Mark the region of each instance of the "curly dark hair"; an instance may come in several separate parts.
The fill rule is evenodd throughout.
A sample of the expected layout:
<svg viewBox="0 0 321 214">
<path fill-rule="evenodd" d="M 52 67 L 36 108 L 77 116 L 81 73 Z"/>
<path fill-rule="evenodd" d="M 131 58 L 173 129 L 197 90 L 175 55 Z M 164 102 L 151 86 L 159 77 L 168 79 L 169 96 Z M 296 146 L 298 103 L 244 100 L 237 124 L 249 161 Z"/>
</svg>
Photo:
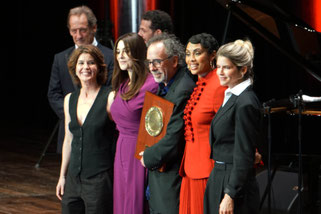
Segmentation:
<svg viewBox="0 0 321 214">
<path fill-rule="evenodd" d="M 145 20 L 151 21 L 151 25 L 150 27 L 153 31 L 157 31 L 155 30 L 159 29 L 163 32 L 165 32 L 171 34 L 172 34 L 174 29 L 173 25 L 172 20 L 169 14 L 163 11 L 159 10 L 152 10 L 148 11 L 142 15 L 142 19 Z"/>
<path fill-rule="evenodd" d="M 102 53 L 96 46 L 92 45 L 82 45 L 75 49 L 69 59 L 68 64 L 68 69 L 73 81 L 77 86 L 81 87 L 81 83 L 79 79 L 76 74 L 76 67 L 79 56 L 84 53 L 88 53 L 89 54 L 93 57 L 98 69 L 97 80 L 97 84 L 101 85 L 105 84 L 107 79 L 107 67 L 104 61 L 104 57 Z"/>
<path fill-rule="evenodd" d="M 206 49 L 209 54 L 212 54 L 214 50 L 215 51 L 217 52 L 219 45 L 217 41 L 211 34 L 205 33 L 202 33 L 194 35 L 188 40 L 188 43 L 196 44 L 200 44 L 202 47 L 202 48 Z"/>
</svg>

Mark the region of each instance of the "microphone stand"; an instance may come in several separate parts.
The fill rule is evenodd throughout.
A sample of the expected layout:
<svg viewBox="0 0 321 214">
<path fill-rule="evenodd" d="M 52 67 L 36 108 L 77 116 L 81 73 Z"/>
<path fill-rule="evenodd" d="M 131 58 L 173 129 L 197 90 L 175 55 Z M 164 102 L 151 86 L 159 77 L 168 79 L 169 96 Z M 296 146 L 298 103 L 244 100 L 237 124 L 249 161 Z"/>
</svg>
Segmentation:
<svg viewBox="0 0 321 214">
<path fill-rule="evenodd" d="M 302 208 L 302 190 L 301 192 L 302 186 L 302 181 L 303 173 L 302 175 L 303 170 L 302 163 L 302 125 L 301 120 L 302 122 L 302 117 L 303 105 L 304 105 L 302 97 L 302 90 L 300 90 L 299 93 L 292 98 L 290 98 L 291 102 L 293 102 L 294 106 L 298 108 L 298 154 L 299 164 L 298 183 L 298 208 L 299 214 L 302 214 L 303 209 Z"/>
<path fill-rule="evenodd" d="M 271 147 L 272 143 L 271 126 L 271 107 L 268 105 L 276 100 L 273 99 L 264 103 L 263 104 L 264 112 L 264 116 L 267 116 L 268 122 L 268 131 L 267 135 L 268 141 L 268 158 L 267 177 L 267 185 L 264 195 L 260 204 L 260 209 L 262 208 L 264 201 L 264 200 L 266 196 L 266 192 L 268 195 L 268 213 L 271 214 L 271 185 L 272 181 L 271 170 Z"/>
</svg>

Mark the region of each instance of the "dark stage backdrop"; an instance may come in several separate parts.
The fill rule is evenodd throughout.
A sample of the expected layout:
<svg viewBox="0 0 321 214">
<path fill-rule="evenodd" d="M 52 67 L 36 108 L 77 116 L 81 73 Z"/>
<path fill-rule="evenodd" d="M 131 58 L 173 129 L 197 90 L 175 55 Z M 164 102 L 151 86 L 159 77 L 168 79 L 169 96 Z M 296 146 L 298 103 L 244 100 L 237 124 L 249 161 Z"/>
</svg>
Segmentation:
<svg viewBox="0 0 321 214">
<path fill-rule="evenodd" d="M 66 21 L 68 13 L 70 8 L 81 5 L 87 5 L 93 9 L 99 21 L 105 20 L 104 16 L 105 6 L 104 1 L 66 0 L 49 1 L 41 2 L 17 0 L 19 1 L 11 1 L 3 8 L 8 15 L 3 19 L 4 27 L 1 31 L 5 38 L 2 42 L 5 49 L 3 52 L 4 56 L 2 74 L 0 87 L 2 92 L 1 101 L 2 110 L 1 121 L 1 127 L 4 133 L 8 130 L 20 130 L 33 128 L 51 130 L 58 119 L 50 107 L 47 98 L 47 91 L 54 54 L 59 52 L 73 45 L 72 39 L 67 28 Z"/>
<path fill-rule="evenodd" d="M 6 26 L 2 31 L 6 38 L 3 42 L 5 47 L 2 74 L 1 79 L 2 103 L 1 127 L 10 128 L 19 128 L 29 127 L 42 128 L 50 130 L 54 127 L 57 119 L 49 106 L 47 99 L 47 90 L 51 67 L 54 54 L 65 49 L 73 44 L 66 26 L 66 19 L 69 8 L 79 5 L 85 4 L 92 8 L 100 21 L 104 19 L 107 33 L 111 39 L 110 32 L 112 27 L 109 17 L 109 1 L 78 1 L 74 0 L 62 1 L 48 1 L 41 3 L 19 0 L 11 2 L 4 8 L 9 14 L 4 20 Z M 236 18 L 232 16 L 229 30 L 227 35 L 226 42 L 232 41 L 239 38 L 247 38 L 251 39 L 255 48 L 255 58 L 254 67 L 256 75 L 255 89 L 261 101 L 263 102 L 273 98 L 280 99 L 295 94 L 301 89 L 308 95 L 320 96 L 320 83 L 316 82 L 303 71 L 299 69 L 288 59 Z M 189 37 L 195 34 L 203 32 L 211 33 L 221 44 L 228 11 L 214 0 L 203 0 L 196 4 L 192 1 L 176 0 L 177 1 L 163 0 L 158 2 L 158 7 L 171 15 L 174 21 L 175 33 L 185 45 Z M 311 82 L 306 83 L 309 78 Z"/>
</svg>

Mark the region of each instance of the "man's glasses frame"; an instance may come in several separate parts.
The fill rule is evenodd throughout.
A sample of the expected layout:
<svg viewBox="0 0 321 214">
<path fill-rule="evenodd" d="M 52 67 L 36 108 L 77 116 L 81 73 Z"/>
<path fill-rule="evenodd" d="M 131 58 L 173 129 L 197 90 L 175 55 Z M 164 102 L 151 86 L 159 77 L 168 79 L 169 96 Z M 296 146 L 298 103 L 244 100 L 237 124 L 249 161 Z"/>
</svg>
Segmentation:
<svg viewBox="0 0 321 214">
<path fill-rule="evenodd" d="M 154 59 L 150 61 L 151 60 L 145 60 L 145 63 L 148 68 L 152 63 L 153 66 L 158 68 L 160 67 L 162 62 L 171 58 L 173 57 L 171 56 L 166 57 L 168 58 L 162 59 Z"/>
</svg>

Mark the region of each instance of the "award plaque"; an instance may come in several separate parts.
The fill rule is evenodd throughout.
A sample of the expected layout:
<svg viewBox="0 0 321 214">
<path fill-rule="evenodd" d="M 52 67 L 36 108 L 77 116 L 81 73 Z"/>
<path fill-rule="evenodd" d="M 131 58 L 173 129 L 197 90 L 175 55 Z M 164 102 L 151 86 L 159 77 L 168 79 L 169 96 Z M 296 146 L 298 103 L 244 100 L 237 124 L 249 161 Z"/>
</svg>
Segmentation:
<svg viewBox="0 0 321 214">
<path fill-rule="evenodd" d="M 171 117 L 174 105 L 173 103 L 163 98 L 153 94 L 150 92 L 146 92 L 144 100 L 144 103 L 141 116 L 140 124 L 135 153 L 135 157 L 139 160 L 141 159 L 140 152 L 144 151 L 146 147 L 149 147 L 155 144 L 165 136 L 166 132 L 167 125 Z"/>
</svg>

